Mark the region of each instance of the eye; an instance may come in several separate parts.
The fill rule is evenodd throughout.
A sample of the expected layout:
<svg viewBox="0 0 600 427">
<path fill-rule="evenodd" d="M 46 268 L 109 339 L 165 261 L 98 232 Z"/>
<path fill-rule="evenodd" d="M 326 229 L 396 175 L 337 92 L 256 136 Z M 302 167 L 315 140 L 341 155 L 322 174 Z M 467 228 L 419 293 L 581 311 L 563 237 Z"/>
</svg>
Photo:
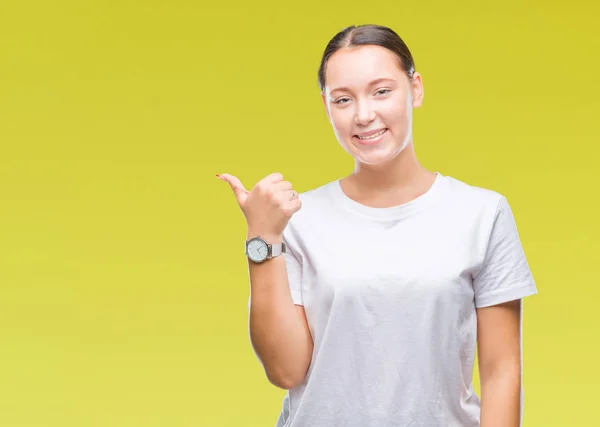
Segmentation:
<svg viewBox="0 0 600 427">
<path fill-rule="evenodd" d="M 338 104 L 343 104 L 346 103 L 341 101 L 343 101 L 350 100 L 347 98 L 341 98 L 335 101 L 334 102 L 334 103 L 340 105 Z"/>
<path fill-rule="evenodd" d="M 381 89 L 376 92 L 376 93 L 382 95 L 384 95 L 392 91 L 388 89 Z"/>
</svg>

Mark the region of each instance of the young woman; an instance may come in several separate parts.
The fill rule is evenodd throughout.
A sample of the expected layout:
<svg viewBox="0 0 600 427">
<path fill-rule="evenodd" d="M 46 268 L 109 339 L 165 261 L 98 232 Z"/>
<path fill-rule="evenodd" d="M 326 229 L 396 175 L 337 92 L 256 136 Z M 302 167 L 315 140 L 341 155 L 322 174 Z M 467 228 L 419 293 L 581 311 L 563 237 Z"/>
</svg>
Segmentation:
<svg viewBox="0 0 600 427">
<path fill-rule="evenodd" d="M 407 46 L 395 32 L 383 26 L 350 26 L 334 36 L 325 49 L 318 75 L 324 107 L 338 142 L 355 160 L 355 169 L 347 176 L 298 195 L 280 173 L 269 174 L 248 192 L 237 178 L 226 173 L 219 177 L 230 184 L 248 223 L 247 248 L 251 286 L 249 325 L 252 344 L 270 382 L 287 390 L 276 426 L 281 427 L 383 427 L 388 426 L 427 427 L 519 427 L 522 407 L 521 370 L 521 298 L 537 293 L 507 198 L 494 191 L 473 186 L 425 168 L 416 158 L 412 136 L 412 111 L 423 103 L 423 82 Z M 477 344 L 481 383 L 481 400 L 474 392 L 471 378 Z"/>
</svg>

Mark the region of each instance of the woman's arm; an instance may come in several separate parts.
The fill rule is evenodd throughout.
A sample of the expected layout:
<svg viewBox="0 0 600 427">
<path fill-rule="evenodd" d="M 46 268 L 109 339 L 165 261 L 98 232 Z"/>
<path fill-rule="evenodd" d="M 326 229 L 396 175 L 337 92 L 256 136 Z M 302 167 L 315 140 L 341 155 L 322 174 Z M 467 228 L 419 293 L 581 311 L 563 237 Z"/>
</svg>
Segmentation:
<svg viewBox="0 0 600 427">
<path fill-rule="evenodd" d="M 251 286 L 251 301 L 249 317 L 249 330 L 251 343 L 257 356 L 261 363 L 270 382 L 278 387 L 288 390 L 294 387 L 303 381 L 310 366 L 313 348 L 313 342 L 303 306 L 294 305 L 290 292 L 285 255 L 280 255 L 261 264 L 255 264 L 248 260 Z M 263 235 L 268 241 L 281 242 L 282 236 L 267 237 Z M 254 237 L 257 233 L 249 233 L 248 238 Z"/>
<path fill-rule="evenodd" d="M 477 309 L 478 325 L 478 358 L 481 386 L 481 427 L 520 427 L 521 391 L 521 301 L 516 300 L 506 303 Z"/>
</svg>

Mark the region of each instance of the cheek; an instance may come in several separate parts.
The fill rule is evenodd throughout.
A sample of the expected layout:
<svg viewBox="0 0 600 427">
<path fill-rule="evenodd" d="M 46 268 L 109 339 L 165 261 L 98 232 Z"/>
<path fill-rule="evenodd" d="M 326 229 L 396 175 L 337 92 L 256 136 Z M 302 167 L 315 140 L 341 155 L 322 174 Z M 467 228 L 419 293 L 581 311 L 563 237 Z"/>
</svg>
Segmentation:
<svg viewBox="0 0 600 427">
<path fill-rule="evenodd" d="M 392 127 L 397 126 L 405 126 L 408 118 L 409 118 L 407 114 L 408 110 L 403 104 L 403 102 L 396 102 L 388 106 L 380 111 L 380 116 L 385 123 Z"/>
<path fill-rule="evenodd" d="M 331 119 L 333 127 L 337 130 L 341 132 L 346 131 L 352 126 L 352 114 L 347 112 L 351 109 L 347 109 L 348 111 L 344 110 L 332 111 L 331 115 Z"/>
</svg>

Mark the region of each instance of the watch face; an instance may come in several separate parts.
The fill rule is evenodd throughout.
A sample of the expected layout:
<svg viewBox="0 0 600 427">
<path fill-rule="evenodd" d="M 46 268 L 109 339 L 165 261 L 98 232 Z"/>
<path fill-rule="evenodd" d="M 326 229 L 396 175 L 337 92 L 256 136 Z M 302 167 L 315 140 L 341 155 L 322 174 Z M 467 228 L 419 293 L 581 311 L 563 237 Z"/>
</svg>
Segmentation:
<svg viewBox="0 0 600 427">
<path fill-rule="evenodd" d="M 267 258 L 268 252 L 268 248 L 266 242 L 259 238 L 252 238 L 248 243 L 247 248 L 247 252 L 248 256 L 251 260 L 255 262 L 259 262 L 263 261 Z"/>
</svg>

